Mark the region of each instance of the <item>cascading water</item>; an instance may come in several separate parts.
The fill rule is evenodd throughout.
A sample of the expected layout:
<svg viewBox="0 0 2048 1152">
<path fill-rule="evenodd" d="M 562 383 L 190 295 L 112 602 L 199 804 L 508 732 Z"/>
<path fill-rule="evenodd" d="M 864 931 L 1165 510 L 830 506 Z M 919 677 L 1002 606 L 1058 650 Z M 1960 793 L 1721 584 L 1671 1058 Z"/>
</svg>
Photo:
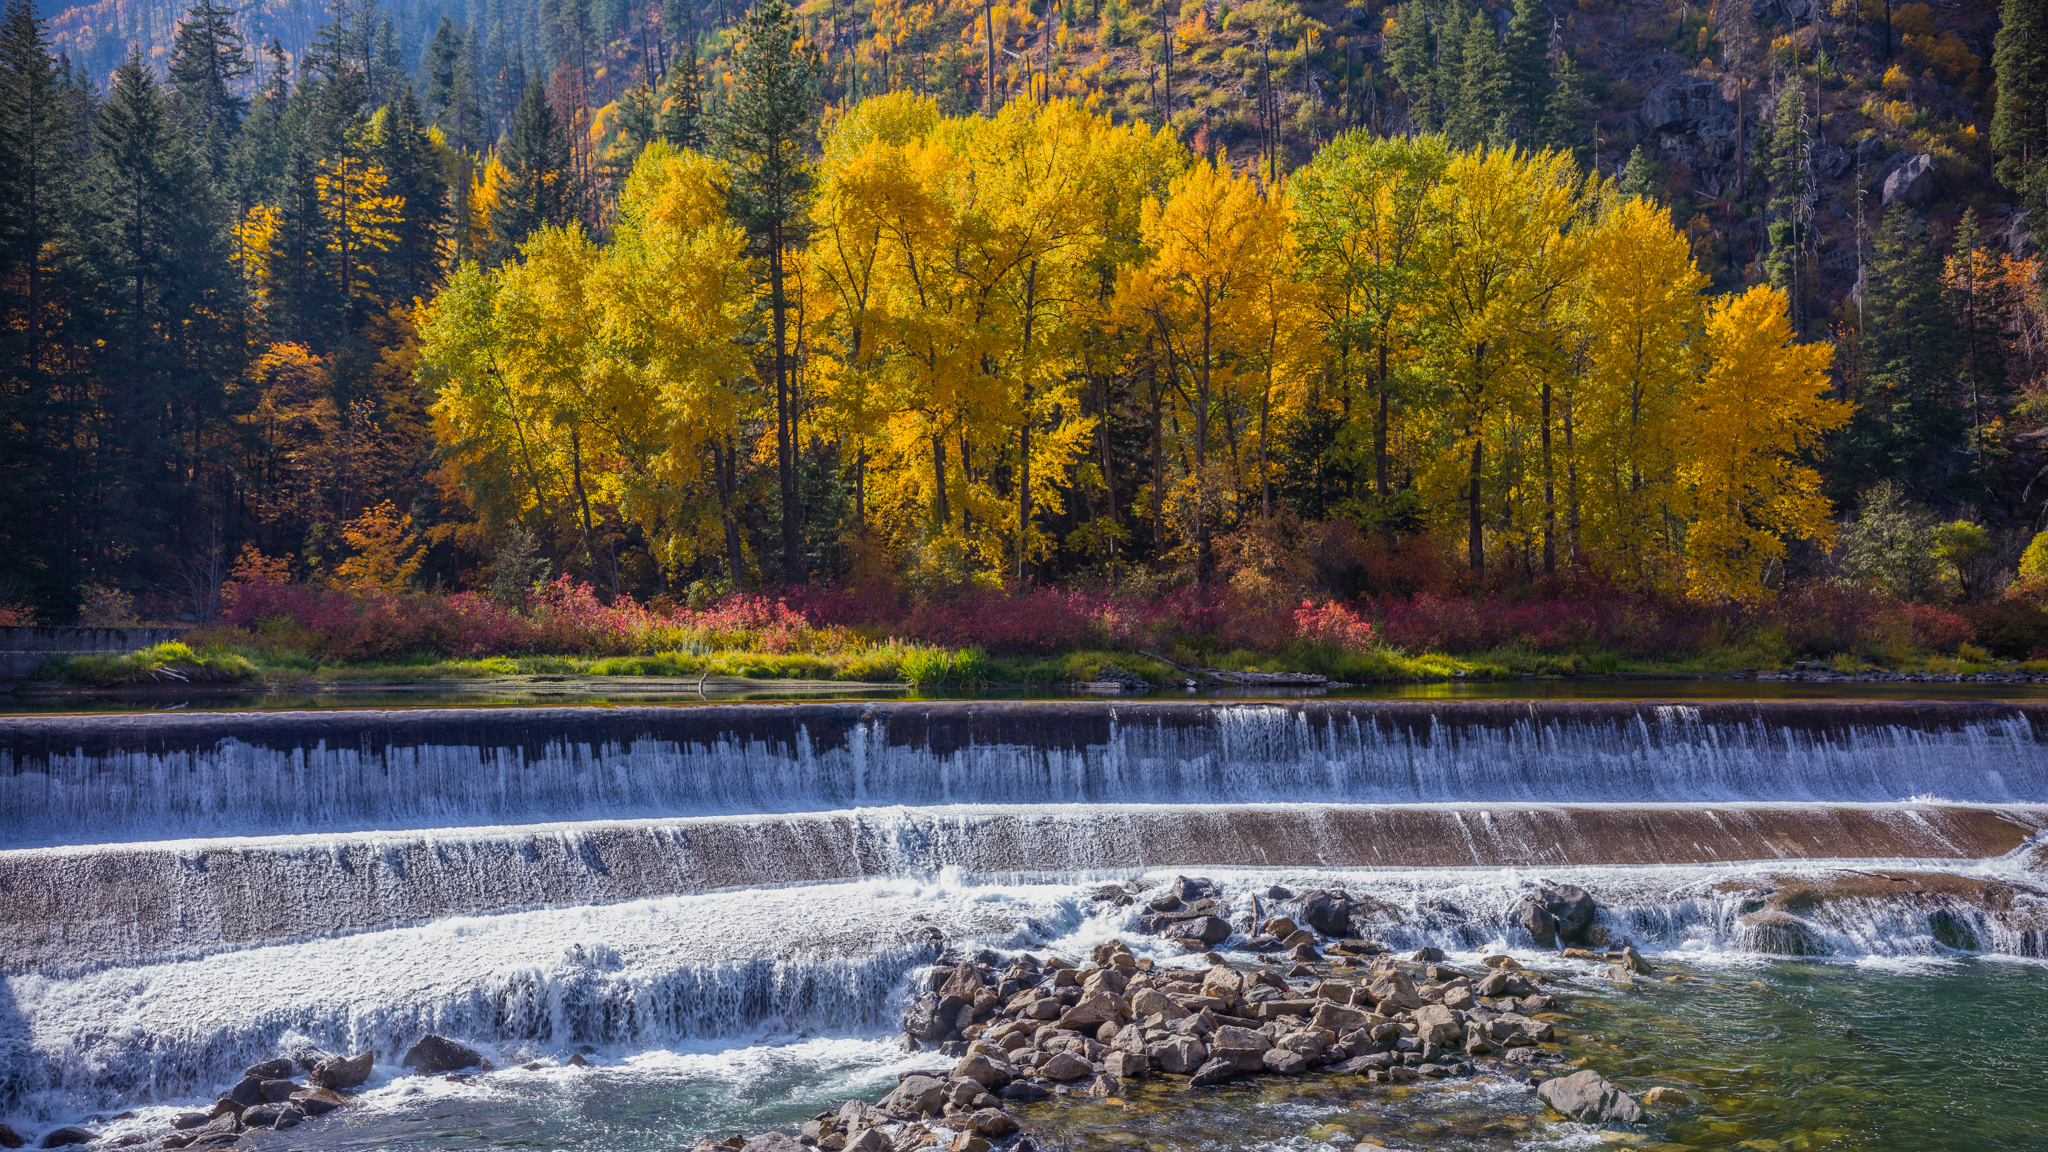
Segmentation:
<svg viewBox="0 0 2048 1152">
<path fill-rule="evenodd" d="M 1246 894 L 1268 885 L 1346 887 L 1381 941 L 1396 947 L 1531 946 L 1515 912 L 1537 881 L 1581 884 L 1602 901 L 1602 924 L 1650 950 L 1875 955 L 2040 954 L 2048 904 L 2030 867 L 2048 820 L 2048 709 L 2026 704 L 1068 704 L 842 705 L 3 719 L 0 731 L 0 1113 L 44 1118 L 205 1092 L 253 1059 L 302 1048 L 396 1053 L 430 1029 L 489 1045 L 506 1060 L 587 1043 L 619 1052 L 800 1034 L 887 1035 L 907 976 L 947 947 L 1132 939 L 1134 912 L 1084 900 L 1085 881 L 1197 869 Z M 1232 904 L 1241 931 L 1253 927 L 1246 898 Z"/>
</svg>

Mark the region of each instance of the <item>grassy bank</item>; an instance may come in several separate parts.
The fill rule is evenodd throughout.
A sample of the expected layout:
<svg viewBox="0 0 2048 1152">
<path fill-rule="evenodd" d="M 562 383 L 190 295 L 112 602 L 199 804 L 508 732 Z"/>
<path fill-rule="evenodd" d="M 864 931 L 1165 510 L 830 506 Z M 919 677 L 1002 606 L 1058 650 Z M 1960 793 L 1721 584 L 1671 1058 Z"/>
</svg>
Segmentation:
<svg viewBox="0 0 2048 1152">
<path fill-rule="evenodd" d="M 1093 680 L 1107 663 L 1157 685 L 1178 684 L 1188 674 L 1176 665 L 1234 671 L 1307 672 L 1350 683 L 1422 683 L 1452 680 L 1578 679 L 1635 676 L 1723 676 L 1738 670 L 1784 670 L 1794 662 L 1791 654 L 1748 646 L 1718 648 L 1678 660 L 1635 660 L 1608 649 L 1555 654 L 1512 645 L 1469 654 L 1411 653 L 1392 648 L 1352 651 L 1298 643 L 1274 653 L 1240 648 L 1223 652 L 1178 647 L 1162 654 L 1174 663 L 1145 654 L 1091 647 L 1050 655 L 992 655 L 977 647 L 952 648 L 885 641 L 829 652 L 769 652 L 746 649 L 683 649 L 636 655 L 587 656 L 560 654 L 503 655 L 461 659 L 426 651 L 395 660 L 329 661 L 239 628 L 195 630 L 184 643 L 169 643 L 123 655 L 93 655 L 54 659 L 37 674 L 40 682 L 69 686 L 166 685 L 178 683 L 241 684 L 253 686 L 483 680 L 504 677 L 549 676 L 896 683 L 920 687 L 1030 686 Z M 1847 674 L 1885 668 L 1900 672 L 1971 673 L 1997 669 L 2048 672 L 2048 661 L 2005 661 L 1966 643 L 1958 654 L 1924 652 L 1881 665 L 1849 653 L 1816 662 Z"/>
</svg>

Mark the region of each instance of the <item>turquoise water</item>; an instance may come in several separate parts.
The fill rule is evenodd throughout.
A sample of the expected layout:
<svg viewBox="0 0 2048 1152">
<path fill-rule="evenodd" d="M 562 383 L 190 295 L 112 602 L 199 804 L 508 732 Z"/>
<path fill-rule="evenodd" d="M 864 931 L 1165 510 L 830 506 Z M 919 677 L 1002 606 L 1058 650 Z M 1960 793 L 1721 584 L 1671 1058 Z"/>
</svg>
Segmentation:
<svg viewBox="0 0 2048 1152">
<path fill-rule="evenodd" d="M 1688 980 L 1620 988 L 1585 980 L 1571 1005 L 1562 1054 L 1639 1092 L 1663 1083 L 1694 1095 L 1695 1107 L 1652 1111 L 1645 1125 L 1602 1133 L 1549 1115 L 1525 1085 L 1495 1080 L 1380 1089 L 1352 1077 L 1310 1075 L 1294 1082 L 1265 1079 L 1191 1094 L 1166 1079 L 1135 1087 L 1122 1102 L 1066 1101 L 1023 1107 L 1018 1115 L 1068 1152 L 1154 1150 L 1346 1152 L 1362 1138 L 1396 1149 L 1471 1150 L 1621 1146 L 1664 1152 L 1696 1148 L 1799 1152 L 1950 1152 L 2048 1149 L 2048 1051 L 2040 1043 L 2048 1012 L 2048 968 L 2017 960 L 1965 957 L 1906 963 L 1814 963 L 1742 959 L 1682 969 Z M 359 1106 L 310 1129 L 255 1138 L 257 1147 L 439 1149 L 554 1148 L 646 1152 L 802 1121 L 852 1095 L 878 1099 L 902 1070 L 935 1064 L 933 1056 L 904 1056 L 878 1040 L 814 1040 L 778 1047 L 599 1059 L 597 1068 L 499 1072 L 464 1084 L 404 1077 L 376 1088 Z"/>
</svg>

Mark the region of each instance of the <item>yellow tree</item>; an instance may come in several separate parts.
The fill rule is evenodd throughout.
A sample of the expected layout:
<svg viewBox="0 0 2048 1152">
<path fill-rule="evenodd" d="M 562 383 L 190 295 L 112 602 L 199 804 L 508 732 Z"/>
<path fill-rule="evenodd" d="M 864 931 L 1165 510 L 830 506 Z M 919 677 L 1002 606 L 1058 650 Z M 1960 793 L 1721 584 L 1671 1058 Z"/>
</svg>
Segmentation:
<svg viewBox="0 0 2048 1152">
<path fill-rule="evenodd" d="M 1832 532 L 1828 501 L 1819 491 L 1820 475 L 1806 460 L 1819 449 L 1824 434 L 1847 423 L 1852 406 L 1827 398 L 1832 346 L 1794 343 L 1783 292 L 1761 286 L 1716 303 L 1707 316 L 1706 337 L 1710 360 L 1679 447 L 1677 478 L 1688 499 L 1691 522 L 1686 541 L 1686 578 L 1694 595 L 1717 599 L 1753 599 L 1763 594 L 1771 570 L 1784 558 L 1787 539 L 1824 539 Z"/>
<path fill-rule="evenodd" d="M 592 280 L 592 305 L 602 350 L 594 374 L 610 404 L 607 420 L 631 464 L 627 503 L 670 565 L 692 559 L 705 537 L 721 540 L 729 577 L 738 582 L 745 572 L 739 516 L 739 428 L 759 407 L 759 396 L 745 386 L 752 369 L 740 342 L 751 316 L 754 272 L 744 252 L 745 232 L 726 215 L 722 169 L 711 159 L 656 141 L 641 153 L 619 196 L 619 224 Z M 706 453 L 710 456 L 715 501 L 698 500 Z"/>
<path fill-rule="evenodd" d="M 1593 555 L 1611 570 L 1625 570 L 1639 582 L 1653 582 L 1676 543 L 1664 536 L 1672 517 L 1677 444 L 1688 417 L 1687 403 L 1701 366 L 1704 277 L 1694 265 L 1687 240 L 1672 227 L 1667 212 L 1644 199 L 1609 197 L 1600 202 L 1597 221 L 1586 235 L 1584 274 L 1575 288 L 1584 390 L 1571 409 L 1578 470 L 1588 482 L 1582 518 L 1574 516 Z M 1554 528 L 1551 475 L 1546 467 L 1546 516 Z"/>
<path fill-rule="evenodd" d="M 1430 246 L 1443 242 L 1438 189 L 1451 163 L 1451 150 L 1440 135 L 1384 139 L 1359 130 L 1338 138 L 1292 177 L 1293 226 L 1312 300 L 1335 370 L 1347 386 L 1362 370 L 1373 411 L 1374 490 L 1383 500 L 1389 493 L 1390 410 L 1396 397 L 1412 391 L 1421 356 L 1419 320 L 1425 297 L 1423 277 L 1433 258 Z"/>
<path fill-rule="evenodd" d="M 1434 246 L 1424 281 L 1429 290 L 1422 316 L 1433 371 L 1449 403 L 1446 433 L 1464 467 L 1468 563 L 1473 571 L 1484 571 L 1486 550 L 1483 529 L 1487 439 L 1492 425 L 1524 419 L 1527 395 L 1515 393 L 1515 384 L 1540 382 L 1557 350 L 1555 323 L 1560 290 L 1576 276 L 1580 245 L 1568 229 L 1578 211 L 1582 179 L 1568 153 L 1489 149 L 1456 153 L 1438 192 L 1441 216 L 1453 242 Z M 1502 497 L 1511 499 L 1516 489 L 1502 469 Z"/>
<path fill-rule="evenodd" d="M 1277 198 L 1264 197 L 1255 179 L 1234 174 L 1207 161 L 1199 161 L 1172 181 L 1165 196 L 1147 206 L 1142 227 L 1152 258 L 1129 273 L 1120 289 L 1120 308 L 1148 324 L 1168 351 L 1175 388 L 1189 416 L 1191 511 L 1187 534 L 1193 538 L 1197 579 L 1206 581 L 1211 570 L 1210 529 L 1213 484 L 1208 457 L 1221 379 L 1257 350 L 1239 343 L 1260 327 L 1253 314 L 1272 299 L 1261 289 L 1269 285 L 1275 263 L 1286 259 L 1287 238 L 1285 213 Z"/>
</svg>

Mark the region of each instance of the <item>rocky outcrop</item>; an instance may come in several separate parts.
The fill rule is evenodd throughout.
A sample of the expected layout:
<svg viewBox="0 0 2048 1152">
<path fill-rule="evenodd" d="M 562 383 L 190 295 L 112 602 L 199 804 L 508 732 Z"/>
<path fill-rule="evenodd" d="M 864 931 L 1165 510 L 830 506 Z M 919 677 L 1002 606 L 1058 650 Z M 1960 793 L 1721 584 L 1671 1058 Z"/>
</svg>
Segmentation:
<svg viewBox="0 0 2048 1152">
<path fill-rule="evenodd" d="M 1897 203 L 1916 205 L 1923 203 L 1933 192 L 1937 163 L 1932 155 L 1923 153 L 1910 156 L 1885 178 L 1882 191 L 1882 203 L 1887 206 Z"/>
<path fill-rule="evenodd" d="M 424 1075 L 443 1074 L 469 1068 L 490 1068 L 488 1062 L 476 1051 L 437 1035 L 429 1034 L 413 1045 L 402 1058 L 402 1066 Z"/>
</svg>

